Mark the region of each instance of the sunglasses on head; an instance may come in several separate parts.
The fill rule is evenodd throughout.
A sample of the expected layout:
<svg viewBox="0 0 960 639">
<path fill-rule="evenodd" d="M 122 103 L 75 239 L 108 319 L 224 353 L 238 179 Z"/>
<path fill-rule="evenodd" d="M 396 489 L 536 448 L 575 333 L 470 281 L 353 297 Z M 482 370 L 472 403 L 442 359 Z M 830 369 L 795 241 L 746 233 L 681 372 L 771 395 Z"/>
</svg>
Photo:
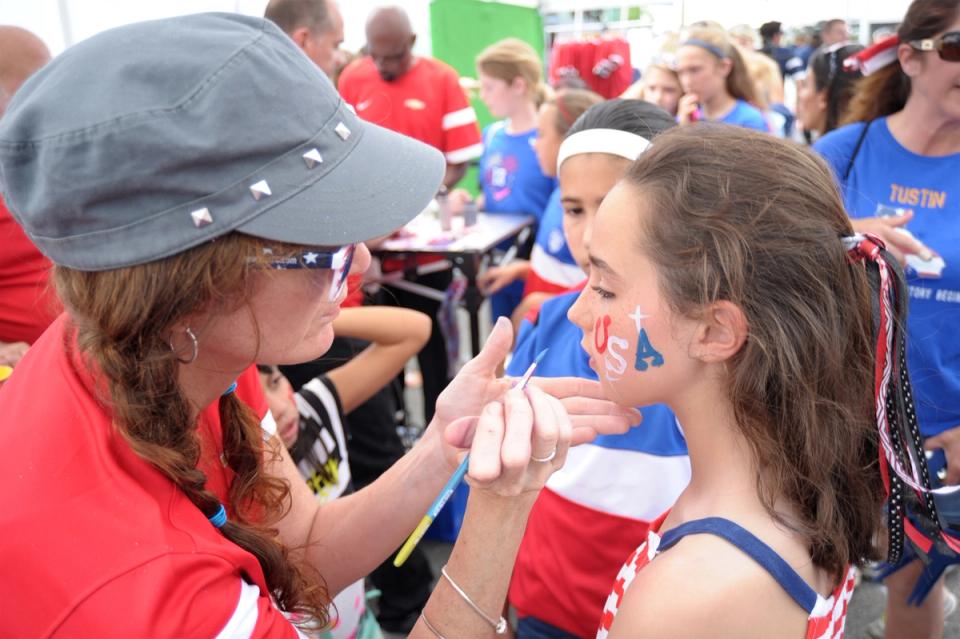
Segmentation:
<svg viewBox="0 0 960 639">
<path fill-rule="evenodd" d="M 317 248 L 305 250 L 290 256 L 270 258 L 272 251 L 268 248 L 264 248 L 264 254 L 268 256 L 266 263 L 267 268 L 282 270 L 297 269 L 328 269 L 332 271 L 332 278 L 328 293 L 328 298 L 331 302 L 339 297 L 345 285 L 351 267 L 356 245 L 350 244 L 334 250 Z"/>
<path fill-rule="evenodd" d="M 917 50 L 924 51 L 937 51 L 940 58 L 945 61 L 954 62 L 960 62 L 960 31 L 952 31 L 937 37 L 910 41 L 909 45 Z"/>
</svg>

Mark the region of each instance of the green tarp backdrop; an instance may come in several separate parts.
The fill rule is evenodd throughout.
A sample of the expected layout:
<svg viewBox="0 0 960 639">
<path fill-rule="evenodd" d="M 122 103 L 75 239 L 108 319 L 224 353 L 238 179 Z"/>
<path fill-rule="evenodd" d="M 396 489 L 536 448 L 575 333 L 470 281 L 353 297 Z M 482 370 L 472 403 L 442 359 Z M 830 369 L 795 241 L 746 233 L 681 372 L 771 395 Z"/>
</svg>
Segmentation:
<svg viewBox="0 0 960 639">
<path fill-rule="evenodd" d="M 544 38 L 542 20 L 538 10 L 534 8 L 476 0 L 434 0 L 430 6 L 432 50 L 433 57 L 442 60 L 455 68 L 461 76 L 476 78 L 475 57 L 489 45 L 506 37 L 516 37 L 527 42 L 543 56 Z M 472 101 L 482 128 L 494 120 L 478 97 L 474 95 Z M 460 185 L 475 193 L 478 175 L 475 166 L 468 173 Z"/>
</svg>

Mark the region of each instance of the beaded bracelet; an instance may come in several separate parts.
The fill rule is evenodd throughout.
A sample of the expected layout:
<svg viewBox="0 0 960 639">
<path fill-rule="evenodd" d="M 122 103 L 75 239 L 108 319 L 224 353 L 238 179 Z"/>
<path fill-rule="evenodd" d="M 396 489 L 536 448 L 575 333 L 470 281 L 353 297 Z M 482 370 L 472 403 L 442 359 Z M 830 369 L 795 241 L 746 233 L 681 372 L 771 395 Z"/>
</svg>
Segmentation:
<svg viewBox="0 0 960 639">
<path fill-rule="evenodd" d="M 454 582 L 447 572 L 445 564 L 441 570 L 441 574 L 449 583 L 452 587 L 476 613 L 494 628 L 497 635 L 502 635 L 506 633 L 507 629 L 507 621 L 503 616 L 499 616 L 499 621 L 495 620 L 487 615 L 478 605 L 474 603 L 468 595 Z"/>
</svg>

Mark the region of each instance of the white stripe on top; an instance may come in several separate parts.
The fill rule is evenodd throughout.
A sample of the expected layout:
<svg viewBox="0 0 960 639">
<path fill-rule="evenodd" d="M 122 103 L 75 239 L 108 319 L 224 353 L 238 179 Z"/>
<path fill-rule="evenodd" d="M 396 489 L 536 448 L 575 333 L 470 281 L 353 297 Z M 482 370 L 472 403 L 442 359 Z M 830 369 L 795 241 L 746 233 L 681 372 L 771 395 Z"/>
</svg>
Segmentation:
<svg viewBox="0 0 960 639">
<path fill-rule="evenodd" d="M 462 109 L 445 114 L 442 119 L 442 129 L 445 131 L 461 126 L 472 123 L 477 121 L 476 115 L 474 109 L 468 106 Z"/>
<path fill-rule="evenodd" d="M 687 455 L 661 456 L 639 451 L 609 448 L 592 444 L 585 444 L 570 448 L 563 468 L 553 474 L 545 486 L 562 497 L 596 511 L 647 522 L 654 520 L 671 506 L 690 481 L 690 459 Z"/>
<path fill-rule="evenodd" d="M 444 155 L 449 164 L 460 164 L 471 160 L 480 157 L 483 151 L 483 146 L 480 142 L 471 146 L 448 152 Z"/>
<path fill-rule="evenodd" d="M 248 583 L 240 578 L 240 590 L 237 607 L 225 626 L 217 635 L 217 639 L 247 639 L 252 636 L 258 617 L 258 601 L 260 592 L 258 586 Z"/>
</svg>

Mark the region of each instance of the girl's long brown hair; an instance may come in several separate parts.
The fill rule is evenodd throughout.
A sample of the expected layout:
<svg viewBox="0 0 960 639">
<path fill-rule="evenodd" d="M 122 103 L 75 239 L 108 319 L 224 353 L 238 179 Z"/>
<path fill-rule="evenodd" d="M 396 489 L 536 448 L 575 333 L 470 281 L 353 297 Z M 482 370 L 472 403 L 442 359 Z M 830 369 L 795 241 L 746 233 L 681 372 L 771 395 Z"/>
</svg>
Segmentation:
<svg viewBox="0 0 960 639">
<path fill-rule="evenodd" d="M 862 264 L 852 264 L 841 244 L 841 237 L 853 232 L 829 169 L 818 157 L 796 145 L 736 127 L 700 124 L 664 132 L 632 167 L 625 179 L 643 195 L 646 209 L 656 211 L 643 226 L 642 249 L 658 267 L 660 286 L 677 313 L 694 317 L 715 300 L 727 300 L 737 305 L 746 316 L 749 333 L 744 346 L 728 364 L 727 392 L 741 433 L 750 445 L 759 470 L 757 489 L 762 503 L 774 519 L 805 537 L 814 563 L 839 579 L 850 563 L 877 556 L 873 535 L 879 530 L 883 488 L 879 474 L 872 392 L 871 290 Z M 786 503 L 794 516 L 787 517 L 777 506 Z"/>
<path fill-rule="evenodd" d="M 57 266 L 54 273 L 58 294 L 69 311 L 81 356 L 88 362 L 108 395 L 103 399 L 119 432 L 139 456 L 159 469 L 208 517 L 214 515 L 220 506 L 219 498 L 205 488 L 206 477 L 197 467 L 201 452 L 196 423 L 198 408 L 190 406 L 178 383 L 179 362 L 169 343 L 172 328 L 191 314 L 214 309 L 234 309 L 244 306 L 257 264 L 249 259 L 262 253 L 263 242 L 240 234 L 231 234 L 166 259 L 126 268 L 91 273 Z M 224 536 L 258 558 L 268 585 L 281 610 L 308 615 L 325 625 L 328 621 L 329 596 L 320 576 L 308 567 L 296 564 L 271 527 L 289 508 L 289 487 L 285 481 L 264 474 L 264 449 L 259 418 L 233 393 L 219 399 L 225 460 L 236 475 L 229 491 L 229 504 L 234 514 L 220 530 Z"/>
<path fill-rule="evenodd" d="M 857 82 L 854 95 L 842 120 L 843 124 L 858 122 L 866 122 L 895 113 L 903 109 L 910 94 L 911 86 L 910 78 L 904 72 L 898 59 L 894 62 L 864 78 Z M 904 18 L 897 31 L 900 42 L 929 38 L 949 28 L 960 13 L 960 0 L 914 0 L 909 7 Z M 924 55 L 937 55 L 934 51 Z"/>
</svg>

